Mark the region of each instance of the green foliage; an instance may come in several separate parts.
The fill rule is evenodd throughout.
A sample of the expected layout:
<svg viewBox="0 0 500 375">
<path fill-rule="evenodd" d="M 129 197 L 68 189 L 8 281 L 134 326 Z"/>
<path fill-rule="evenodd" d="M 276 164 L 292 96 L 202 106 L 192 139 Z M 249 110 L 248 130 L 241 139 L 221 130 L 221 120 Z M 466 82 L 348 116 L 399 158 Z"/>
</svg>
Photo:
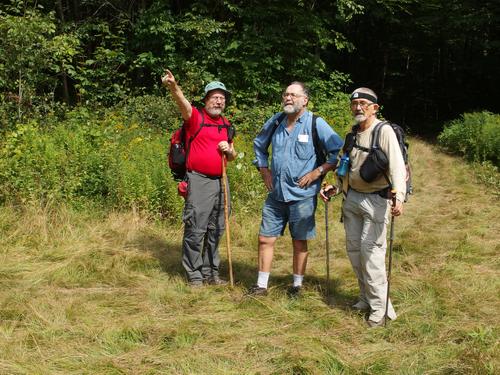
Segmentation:
<svg viewBox="0 0 500 375">
<path fill-rule="evenodd" d="M 333 72 L 330 76 L 328 80 L 315 79 L 311 84 L 311 90 L 310 109 L 315 112 L 326 120 L 341 137 L 344 137 L 352 125 L 352 116 L 349 105 L 349 95 L 343 93 L 351 81 L 348 75 L 340 72 Z"/>
<path fill-rule="evenodd" d="M 266 193 L 264 185 L 260 174 L 252 163 L 254 158 L 253 145 L 253 137 L 246 134 L 241 134 L 235 140 L 235 147 L 238 153 L 236 159 L 228 164 L 227 171 L 230 180 L 231 194 L 233 206 L 236 211 L 248 214 L 255 212 L 255 202 L 263 198 Z"/>
<path fill-rule="evenodd" d="M 128 70 L 127 65 L 128 61 L 125 48 L 126 40 L 124 33 L 125 24 L 120 24 L 113 30 L 108 23 L 104 22 L 87 23 L 83 24 L 77 31 L 78 37 L 82 43 L 88 46 L 92 45 L 91 53 L 87 53 L 81 57 L 83 59 L 74 70 L 73 78 L 78 82 L 74 85 L 78 92 L 79 100 L 86 104 L 93 104 L 97 103 L 101 105 L 108 106 L 124 99 L 130 89 L 130 83 L 127 74 Z"/>
<path fill-rule="evenodd" d="M 141 13 L 134 27 L 131 43 L 135 56 L 134 66 L 142 79 L 157 79 L 164 68 L 168 67 L 182 79 L 181 85 L 190 98 L 199 94 L 199 88 L 214 78 L 222 80 L 234 91 L 233 98 L 237 105 L 252 105 L 262 101 L 266 104 L 272 103 L 279 95 L 283 85 L 293 80 L 311 81 L 316 77 L 328 77 L 329 71 L 322 59 L 321 52 L 329 48 L 337 50 L 349 49 L 353 47 L 338 29 L 339 25 L 361 9 L 348 0 L 340 2 L 307 6 L 304 2 L 262 1 L 256 0 L 248 2 L 226 1 L 209 7 L 204 1 L 195 2 L 189 7 L 181 6 L 174 11 L 172 6 L 165 2 L 156 1 L 147 9 Z M 335 13 L 337 7 L 342 11 Z"/>
<path fill-rule="evenodd" d="M 481 162 L 490 160 L 497 168 L 500 164 L 500 115 L 493 114 L 488 112 L 464 113 L 460 119 L 453 120 L 446 125 L 443 131 L 438 138 L 439 144 L 445 149 L 449 151 L 460 155 L 471 161 L 477 161 Z"/>
<path fill-rule="evenodd" d="M 137 123 L 127 123 L 120 115 L 112 114 L 100 117 L 83 108 L 70 112 L 64 122 L 53 124 L 49 127 L 42 127 L 35 122 L 19 125 L 12 131 L 7 132 L 0 150 L 0 198 L 3 202 L 52 201 L 65 201 L 77 204 L 81 201 L 91 200 L 103 203 L 107 206 L 121 208 L 134 207 L 172 218 L 178 215 L 181 202 L 177 196 L 175 184 L 168 174 L 166 166 L 166 136 L 152 128 L 140 128 Z"/>
<path fill-rule="evenodd" d="M 129 122 L 139 123 L 141 127 L 147 127 L 170 132 L 179 126 L 181 121 L 181 115 L 176 105 L 172 100 L 170 95 L 165 96 L 147 95 L 131 97 L 120 103 L 110 110 L 118 113 Z"/>
<path fill-rule="evenodd" d="M 41 119 L 18 124 L 5 132 L 5 136 L 0 146 L 0 202 L 70 202 L 77 206 L 87 202 L 94 202 L 109 208 L 136 208 L 173 219 L 179 218 L 183 201 L 177 194 L 176 183 L 171 177 L 167 164 L 167 147 L 170 133 L 180 125 L 181 117 L 170 97 L 159 97 L 147 95 L 127 100 L 107 111 L 97 111 L 85 106 L 58 115 L 51 113 Z M 252 164 L 253 157 L 253 139 L 267 119 L 280 109 L 278 102 L 273 107 L 249 106 L 244 109 L 230 108 L 234 115 L 230 119 L 238 130 L 235 141 L 238 157 L 228 165 L 234 208 L 240 211 L 251 212 L 254 208 L 253 202 L 266 194 L 260 175 Z M 342 134 L 342 122 L 347 123 L 348 107 L 345 95 L 334 92 L 322 93 L 318 90 L 318 96 L 328 103 L 316 102 L 317 113 L 326 118 L 336 131 Z"/>
<path fill-rule="evenodd" d="M 51 53 L 54 48 L 51 41 L 55 31 L 54 14 L 44 14 L 34 9 L 26 9 L 24 13 L 11 15 L 0 13 L 0 91 L 8 91 L 17 104 L 17 110 L 19 119 L 27 111 L 32 104 L 32 100 L 36 90 L 46 85 L 50 85 L 52 80 L 46 70 L 46 61 L 51 59 Z"/>
</svg>

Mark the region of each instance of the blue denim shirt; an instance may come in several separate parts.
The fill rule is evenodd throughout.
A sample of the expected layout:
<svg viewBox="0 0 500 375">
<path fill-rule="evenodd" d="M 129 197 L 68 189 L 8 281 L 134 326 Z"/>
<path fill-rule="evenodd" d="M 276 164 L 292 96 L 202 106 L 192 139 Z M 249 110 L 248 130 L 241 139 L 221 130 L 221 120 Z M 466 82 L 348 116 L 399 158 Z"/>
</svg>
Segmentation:
<svg viewBox="0 0 500 375">
<path fill-rule="evenodd" d="M 299 179 L 316 168 L 316 155 L 313 142 L 312 129 L 312 115 L 311 111 L 305 111 L 298 119 L 291 133 L 286 130 L 287 120 L 286 116 L 276 129 L 272 137 L 271 146 L 272 144 L 271 171 L 273 179 L 273 189 L 270 193 L 273 199 L 284 202 L 297 201 L 316 195 L 320 189 L 320 178 L 307 188 L 301 188 L 297 185 Z M 336 164 L 337 155 L 342 146 L 343 141 L 323 119 L 318 116 L 316 126 L 320 143 L 327 152 L 327 163 Z M 269 150 L 265 149 L 267 141 L 272 131 L 274 123 L 281 113 L 277 113 L 266 122 L 260 132 L 254 140 L 254 150 L 256 158 L 253 163 L 258 167 L 269 167 Z"/>
</svg>

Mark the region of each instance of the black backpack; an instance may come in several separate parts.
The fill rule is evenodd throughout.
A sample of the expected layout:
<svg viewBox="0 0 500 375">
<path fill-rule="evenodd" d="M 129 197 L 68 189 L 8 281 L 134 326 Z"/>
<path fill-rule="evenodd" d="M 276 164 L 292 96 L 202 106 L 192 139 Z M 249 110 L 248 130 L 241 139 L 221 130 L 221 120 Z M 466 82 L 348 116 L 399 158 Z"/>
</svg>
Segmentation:
<svg viewBox="0 0 500 375">
<path fill-rule="evenodd" d="M 327 158 L 327 152 L 321 146 L 317 130 L 316 124 L 318 116 L 313 113 L 312 124 L 312 131 L 313 145 L 315 150 L 316 158 L 316 167 L 320 166 L 326 162 Z M 272 130 L 267 140 L 265 149 L 267 150 L 271 144 L 272 138 L 276 130 L 280 124 L 284 119 L 286 117 L 286 113 L 282 112 L 276 119 L 274 122 Z"/>
<path fill-rule="evenodd" d="M 413 193 L 412 175 L 409 160 L 409 145 L 406 139 L 405 133 L 402 127 L 394 123 L 387 121 L 382 121 L 376 125 L 373 130 L 370 148 L 367 148 L 357 145 L 355 141 L 355 135 L 359 129 L 359 125 L 353 126 L 352 131 L 347 134 L 343 150 L 344 152 L 350 152 L 354 146 L 363 151 L 368 152 L 368 156 L 363 164 L 360 168 L 360 176 L 367 182 L 371 182 L 378 178 L 382 174 L 391 187 L 391 182 L 387 175 L 388 161 L 386 155 L 380 148 L 380 131 L 382 126 L 389 125 L 393 130 L 395 134 L 402 153 L 406 169 L 406 190 L 405 203 L 408 199 L 409 195 Z"/>
<path fill-rule="evenodd" d="M 218 127 L 219 131 L 223 128 L 227 128 L 228 142 L 232 141 L 235 135 L 235 130 L 234 126 L 227 124 L 226 119 L 222 117 L 223 124 L 219 125 L 207 124 L 204 123 L 204 115 L 202 110 L 200 110 L 201 120 L 200 126 L 194 134 L 188 139 L 186 139 L 185 121 L 183 121 L 180 127 L 173 132 L 170 141 L 170 145 L 168 153 L 168 163 L 174 180 L 179 181 L 184 180 L 186 173 L 186 164 L 191 144 L 195 138 L 200 132 L 202 128 L 207 126 L 214 127 Z"/>
</svg>

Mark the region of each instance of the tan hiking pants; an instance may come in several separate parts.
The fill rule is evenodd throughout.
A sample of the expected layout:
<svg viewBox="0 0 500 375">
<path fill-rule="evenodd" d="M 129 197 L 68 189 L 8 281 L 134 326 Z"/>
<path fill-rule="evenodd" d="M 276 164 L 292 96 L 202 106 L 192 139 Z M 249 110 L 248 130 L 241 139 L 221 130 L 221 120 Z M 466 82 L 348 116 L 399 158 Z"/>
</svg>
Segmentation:
<svg viewBox="0 0 500 375">
<path fill-rule="evenodd" d="M 385 313 L 387 286 L 385 259 L 387 244 L 386 236 L 390 210 L 390 205 L 388 200 L 376 194 L 371 193 L 360 193 L 350 188 L 343 205 L 343 216 L 346 235 L 346 249 L 354 271 L 357 277 L 360 290 L 360 300 L 366 302 L 370 307 L 370 320 L 379 321 L 384 317 Z M 397 316 L 391 303 L 389 301 L 388 317 L 394 320 Z"/>
</svg>

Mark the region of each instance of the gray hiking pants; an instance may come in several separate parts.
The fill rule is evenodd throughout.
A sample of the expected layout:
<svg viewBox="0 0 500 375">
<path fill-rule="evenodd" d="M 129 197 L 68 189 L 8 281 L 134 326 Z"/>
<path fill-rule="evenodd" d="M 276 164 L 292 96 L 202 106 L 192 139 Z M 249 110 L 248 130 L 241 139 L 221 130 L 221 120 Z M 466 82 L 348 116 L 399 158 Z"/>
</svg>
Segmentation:
<svg viewBox="0 0 500 375">
<path fill-rule="evenodd" d="M 390 210 L 390 205 L 388 200 L 381 197 L 377 194 L 360 193 L 350 189 L 343 205 L 343 217 L 346 236 L 346 246 L 348 255 L 354 271 L 357 277 L 360 290 L 360 300 L 368 304 L 370 308 L 370 314 L 369 319 L 378 322 L 384 317 L 385 313 L 387 286 L 385 259 L 387 244 L 386 236 Z M 395 320 L 396 314 L 391 302 L 389 302 L 388 317 Z"/>
<path fill-rule="evenodd" d="M 224 196 L 222 178 L 210 178 L 194 172 L 187 172 L 189 186 L 183 214 L 184 229 L 183 244 L 183 254 L 182 263 L 189 281 L 195 281 L 210 277 L 219 276 L 220 259 L 218 249 L 218 245 L 225 228 L 224 211 Z"/>
</svg>

